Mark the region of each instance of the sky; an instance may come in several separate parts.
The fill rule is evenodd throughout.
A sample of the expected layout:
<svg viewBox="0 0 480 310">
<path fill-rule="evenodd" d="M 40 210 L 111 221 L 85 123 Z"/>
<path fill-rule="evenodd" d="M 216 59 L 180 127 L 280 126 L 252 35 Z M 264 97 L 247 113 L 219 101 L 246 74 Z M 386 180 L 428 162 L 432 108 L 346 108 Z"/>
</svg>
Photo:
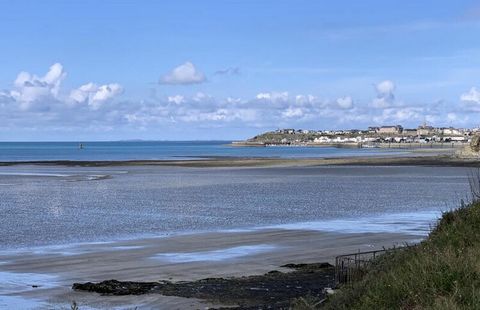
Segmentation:
<svg viewBox="0 0 480 310">
<path fill-rule="evenodd" d="M 480 5 L 479 1 L 389 0 L 335 1 L 307 0 L 135 1 L 131 0 L 23 1 L 0 0 L 0 141 L 57 141 L 138 139 L 155 140 L 223 140 L 248 138 L 264 131 L 280 128 L 315 129 L 359 129 L 371 126 L 399 124 L 414 128 L 423 123 L 439 127 L 480 127 Z"/>
</svg>

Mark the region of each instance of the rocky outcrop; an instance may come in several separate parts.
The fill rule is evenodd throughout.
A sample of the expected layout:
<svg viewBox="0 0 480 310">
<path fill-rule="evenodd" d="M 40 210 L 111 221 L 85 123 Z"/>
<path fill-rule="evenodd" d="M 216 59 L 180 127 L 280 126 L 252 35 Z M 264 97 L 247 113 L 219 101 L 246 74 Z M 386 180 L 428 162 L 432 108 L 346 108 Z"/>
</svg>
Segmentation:
<svg viewBox="0 0 480 310">
<path fill-rule="evenodd" d="M 172 282 L 168 281 L 148 282 L 136 282 L 109 280 L 97 283 L 73 283 L 73 290 L 95 292 L 105 295 L 124 295 L 157 294 L 168 296 L 176 296 L 203 299 L 211 302 L 229 305 L 238 305 L 238 309 L 289 309 L 290 304 L 295 298 L 311 296 L 320 300 L 325 299 L 326 289 L 335 285 L 335 271 L 333 266 L 327 263 L 315 263 L 311 264 L 289 264 L 281 267 L 294 270 L 288 272 L 272 271 L 263 275 L 258 275 L 230 278 L 209 278 L 193 281 Z"/>
<path fill-rule="evenodd" d="M 80 290 L 101 293 L 99 294 L 124 295 L 140 295 L 149 293 L 155 288 L 161 284 L 158 282 L 136 282 L 126 281 L 109 280 L 98 283 L 93 283 L 89 282 L 85 283 L 74 283 L 72 288 L 75 290 Z"/>
</svg>

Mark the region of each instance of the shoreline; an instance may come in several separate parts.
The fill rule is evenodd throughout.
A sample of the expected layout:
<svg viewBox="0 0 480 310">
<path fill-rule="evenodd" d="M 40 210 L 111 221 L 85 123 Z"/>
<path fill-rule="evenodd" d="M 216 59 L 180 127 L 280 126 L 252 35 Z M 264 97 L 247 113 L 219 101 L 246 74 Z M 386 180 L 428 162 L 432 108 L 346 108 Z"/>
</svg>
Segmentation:
<svg viewBox="0 0 480 310">
<path fill-rule="evenodd" d="M 409 235 L 397 233 L 337 233 L 307 230 L 277 229 L 273 228 L 247 232 L 216 232 L 156 238 L 149 238 L 94 244 L 85 244 L 69 249 L 70 253 L 54 252 L 35 253 L 31 252 L 0 254 L 0 272 L 7 283 L 14 283 L 9 292 L 0 292 L 0 303 L 4 296 L 44 306 L 64 307 L 74 300 L 80 307 L 85 306 L 94 308 L 115 307 L 131 307 L 169 309 L 173 308 L 195 309 L 220 305 L 203 300 L 192 299 L 152 294 L 137 296 L 107 296 L 70 290 L 74 282 L 100 281 L 114 279 L 125 281 L 193 281 L 214 277 L 220 278 L 239 277 L 264 274 L 274 270 L 284 272 L 289 271 L 281 266 L 288 264 L 327 262 L 332 263 L 335 256 L 360 250 L 369 250 L 416 242 L 423 238 L 422 235 Z"/>
</svg>

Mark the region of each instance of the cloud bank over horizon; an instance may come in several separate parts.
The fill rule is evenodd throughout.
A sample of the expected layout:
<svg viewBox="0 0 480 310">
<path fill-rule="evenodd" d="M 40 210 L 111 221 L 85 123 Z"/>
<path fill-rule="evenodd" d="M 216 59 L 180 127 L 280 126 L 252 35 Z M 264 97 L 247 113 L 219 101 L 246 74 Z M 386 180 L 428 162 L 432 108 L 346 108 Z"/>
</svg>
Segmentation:
<svg viewBox="0 0 480 310">
<path fill-rule="evenodd" d="M 145 136 L 150 139 L 149 132 L 179 133 L 179 128 L 189 128 L 184 132 L 194 132 L 198 129 L 213 129 L 227 131 L 227 135 L 217 135 L 228 139 L 228 128 L 250 128 L 247 134 L 274 128 L 289 127 L 317 129 L 365 127 L 373 125 L 402 124 L 408 126 L 415 126 L 423 122 L 444 126 L 450 125 L 465 126 L 469 124 L 472 111 L 480 111 L 480 92 L 474 87 L 460 95 L 457 103 L 450 104 L 440 101 L 433 104 L 411 104 L 401 100 L 397 94 L 400 90 L 392 79 L 375 82 L 370 101 L 361 102 L 348 93 L 337 98 L 326 98 L 311 94 L 298 94 L 287 91 L 265 91 L 248 98 L 234 97 L 218 97 L 199 91 L 192 94 L 182 93 L 180 89 L 163 88 L 164 95 L 141 98 L 129 98 L 124 95 L 129 90 L 117 83 L 97 84 L 92 81 L 71 89 L 62 86 L 68 75 L 62 64 L 56 63 L 42 76 L 23 71 L 18 74 L 11 88 L 0 92 L 0 129 L 12 132 L 17 130 L 38 131 L 57 131 L 89 133 L 122 132 L 127 130 L 140 138 Z M 176 68 L 168 75 L 169 84 L 196 83 L 207 78 L 192 63 L 186 62 L 186 70 L 184 65 Z M 215 131 L 209 131 L 212 139 L 216 137 Z M 327 127 L 327 123 L 336 125 Z"/>
</svg>

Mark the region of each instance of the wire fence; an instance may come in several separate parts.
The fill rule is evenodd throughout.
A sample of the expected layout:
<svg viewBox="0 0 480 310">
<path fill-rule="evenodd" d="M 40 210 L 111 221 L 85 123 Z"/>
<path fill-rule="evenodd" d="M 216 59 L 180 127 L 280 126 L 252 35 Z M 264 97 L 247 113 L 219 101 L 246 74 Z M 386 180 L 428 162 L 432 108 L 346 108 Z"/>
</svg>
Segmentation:
<svg viewBox="0 0 480 310">
<path fill-rule="evenodd" d="M 336 257 L 335 266 L 335 282 L 336 286 L 340 284 L 350 284 L 359 280 L 367 273 L 369 268 L 376 258 L 386 253 L 406 248 L 404 247 L 394 247 L 392 248 L 379 250 L 360 252 L 349 254 L 341 255 Z"/>
</svg>

